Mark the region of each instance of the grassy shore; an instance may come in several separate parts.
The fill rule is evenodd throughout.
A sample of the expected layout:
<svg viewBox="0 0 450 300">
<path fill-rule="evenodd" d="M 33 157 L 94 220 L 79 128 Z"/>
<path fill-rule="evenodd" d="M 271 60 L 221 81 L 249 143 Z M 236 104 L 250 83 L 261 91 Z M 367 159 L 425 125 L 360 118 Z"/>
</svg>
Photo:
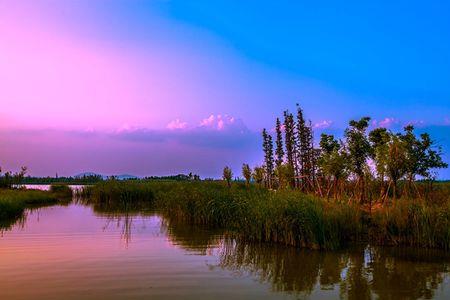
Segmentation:
<svg viewBox="0 0 450 300">
<path fill-rule="evenodd" d="M 70 201 L 72 196 L 72 192 L 70 188 L 66 186 L 52 186 L 50 191 L 19 189 L 0 189 L 0 227 L 2 227 L 23 215 L 26 208 L 33 208 L 43 206 L 52 205 L 60 203 L 66 203 Z"/>
<path fill-rule="evenodd" d="M 343 202 L 321 199 L 295 191 L 272 191 L 254 186 L 247 187 L 242 184 L 235 184 L 230 188 L 219 182 L 130 182 L 109 181 L 86 187 L 82 194 L 85 202 L 99 206 L 104 206 L 136 208 L 143 204 L 150 205 L 169 219 L 224 229 L 246 240 L 279 243 L 292 246 L 316 249 L 337 249 L 350 243 L 367 242 L 378 245 L 406 245 L 420 247 L 450 249 L 450 199 L 436 203 L 425 203 L 418 200 L 399 199 L 387 206 L 379 207 L 370 213 L 363 210 L 358 206 Z"/>
</svg>

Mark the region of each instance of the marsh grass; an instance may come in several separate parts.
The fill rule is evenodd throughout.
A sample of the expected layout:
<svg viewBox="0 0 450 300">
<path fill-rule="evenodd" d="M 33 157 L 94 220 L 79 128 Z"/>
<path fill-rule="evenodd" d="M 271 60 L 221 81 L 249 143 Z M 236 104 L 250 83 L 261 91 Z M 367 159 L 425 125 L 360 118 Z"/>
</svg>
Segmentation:
<svg viewBox="0 0 450 300">
<path fill-rule="evenodd" d="M 0 228 L 8 228 L 24 215 L 25 209 L 31 209 L 45 206 L 58 204 L 65 205 L 69 204 L 72 200 L 72 191 L 69 186 L 57 185 L 52 185 L 49 191 L 22 189 L 0 189 Z"/>
<path fill-rule="evenodd" d="M 55 204 L 59 201 L 56 196 L 48 192 L 35 190 L 21 190 L 23 189 L 15 190 L 6 190 L 0 189 L 0 227 L 3 227 L 23 215 L 25 208 L 30 207 L 35 207 L 45 205 L 50 205 Z"/>
<path fill-rule="evenodd" d="M 229 188 L 220 183 L 214 182 L 120 182 L 110 181 L 87 187 L 81 193 L 86 202 L 97 206 L 108 205 L 121 207 L 137 205 L 143 202 L 151 203 L 152 207 L 172 220 L 182 221 L 191 224 L 206 225 L 211 228 L 221 228 L 248 240 L 255 241 L 280 243 L 293 246 L 319 249 L 333 249 L 341 247 L 352 240 L 356 240 L 361 233 L 360 221 L 361 217 L 360 211 L 350 206 L 337 203 L 330 203 L 295 191 L 277 192 L 253 186 L 247 187 L 243 184 L 236 184 Z"/>
<path fill-rule="evenodd" d="M 129 182 L 107 181 L 85 188 L 81 193 L 84 202 L 99 207 L 114 207 L 118 210 L 145 207 L 159 212 L 173 222 L 181 222 L 221 229 L 242 239 L 257 242 L 272 242 L 291 246 L 318 249 L 337 249 L 354 242 L 369 242 L 375 245 L 404 245 L 431 248 L 450 249 L 450 201 L 446 200 L 447 185 L 440 184 L 441 196 L 438 202 L 419 200 L 399 199 L 384 207 L 368 212 L 364 211 L 360 206 L 343 201 L 332 201 L 305 194 L 299 191 L 291 190 L 272 191 L 254 185 L 248 186 L 237 183 L 228 188 L 225 184 L 218 182 L 189 182 L 135 181 Z"/>
</svg>

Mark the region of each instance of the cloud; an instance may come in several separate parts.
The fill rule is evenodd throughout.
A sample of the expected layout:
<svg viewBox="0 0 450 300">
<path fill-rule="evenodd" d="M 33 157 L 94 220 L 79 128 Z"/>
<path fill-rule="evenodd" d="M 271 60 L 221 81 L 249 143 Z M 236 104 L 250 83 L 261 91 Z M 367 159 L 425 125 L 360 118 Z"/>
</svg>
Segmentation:
<svg viewBox="0 0 450 300">
<path fill-rule="evenodd" d="M 321 129 L 328 128 L 334 123 L 330 120 L 325 120 L 318 122 L 313 125 L 314 128 Z"/>
<path fill-rule="evenodd" d="M 188 122 L 183 122 L 178 119 L 176 119 L 167 124 L 166 128 L 170 130 L 182 129 L 186 129 L 188 124 L 186 123 Z"/>
<path fill-rule="evenodd" d="M 118 130 L 111 134 L 111 137 L 121 139 L 138 142 L 152 143 L 156 142 L 160 143 L 165 142 L 199 147 L 232 149 L 243 148 L 250 145 L 257 145 L 259 135 L 249 130 L 241 120 L 231 116 L 218 114 L 220 115 L 211 115 L 200 122 L 198 126 L 194 127 L 188 127 L 186 123 L 177 119 L 171 122 L 167 125 L 166 129 L 158 130 L 146 128 L 129 128 Z"/>
<path fill-rule="evenodd" d="M 222 114 L 215 115 L 211 114 L 209 117 L 202 120 L 199 125 L 199 128 L 214 130 L 222 131 L 231 130 L 235 130 L 239 131 L 244 132 L 248 130 L 244 123 L 240 119 L 236 119 L 235 117 L 227 115 L 220 115 Z"/>
<path fill-rule="evenodd" d="M 382 120 L 378 121 L 375 118 L 372 122 L 372 126 L 375 127 L 391 128 L 392 127 L 399 124 L 399 121 L 396 119 L 391 117 L 387 117 Z"/>
</svg>

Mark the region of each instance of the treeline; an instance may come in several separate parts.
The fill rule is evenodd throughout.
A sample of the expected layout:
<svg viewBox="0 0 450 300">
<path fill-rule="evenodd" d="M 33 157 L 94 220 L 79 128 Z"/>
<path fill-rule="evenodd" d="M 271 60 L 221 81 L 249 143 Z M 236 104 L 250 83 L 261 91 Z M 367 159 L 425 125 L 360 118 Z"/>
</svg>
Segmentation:
<svg viewBox="0 0 450 300">
<path fill-rule="evenodd" d="M 386 128 L 380 127 L 369 130 L 371 117 L 364 117 L 359 120 L 351 120 L 346 128 L 342 139 L 338 139 L 333 135 L 322 133 L 317 147 L 314 142 L 314 133 L 311 121 L 306 122 L 302 108 L 297 105 L 296 116 L 287 110 L 283 114 L 283 119 L 277 118 L 275 124 L 275 138 L 264 128 L 262 132 L 264 159 L 264 164 L 251 170 L 247 164 L 243 165 L 242 173 L 248 184 L 252 178 L 257 183 L 272 189 L 297 189 L 307 193 L 313 193 L 322 197 L 347 198 L 358 201 L 363 204 L 374 199 L 384 201 L 389 197 L 397 198 L 403 195 L 411 197 L 420 197 L 421 194 L 415 182 L 419 178 L 432 181 L 436 178 L 433 170 L 449 166 L 442 159 L 442 150 L 434 142 L 428 133 L 416 134 L 413 125 L 406 125 L 402 132 L 394 132 Z M 224 179 L 230 182 L 231 170 L 224 168 Z M 399 182 L 402 182 L 402 190 L 399 190 Z"/>
<path fill-rule="evenodd" d="M 160 180 L 165 181 L 163 180 L 174 181 L 198 181 L 200 180 L 200 176 L 196 174 L 190 173 L 188 174 L 182 174 L 163 176 L 153 176 L 145 177 L 144 180 Z"/>
<path fill-rule="evenodd" d="M 66 184 L 81 184 L 79 185 L 88 184 L 92 184 L 97 183 L 103 181 L 102 175 L 82 175 L 84 176 L 66 177 L 39 177 L 23 176 L 18 184 L 53 184 L 57 183 Z"/>
<path fill-rule="evenodd" d="M 21 184 L 25 175 L 27 171 L 27 167 L 22 167 L 20 171 L 15 173 L 8 171 L 3 173 L 1 167 L 0 170 L 0 189 L 10 189 L 15 185 Z"/>
</svg>

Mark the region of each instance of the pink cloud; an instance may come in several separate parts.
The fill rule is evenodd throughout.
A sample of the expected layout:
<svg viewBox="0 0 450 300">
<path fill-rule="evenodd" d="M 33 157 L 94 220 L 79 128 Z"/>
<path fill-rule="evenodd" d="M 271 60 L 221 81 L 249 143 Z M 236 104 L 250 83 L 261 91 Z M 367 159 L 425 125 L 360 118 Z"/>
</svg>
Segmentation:
<svg viewBox="0 0 450 300">
<path fill-rule="evenodd" d="M 210 129 L 217 130 L 221 131 L 231 127 L 233 127 L 236 125 L 240 125 L 235 118 L 231 116 L 218 114 L 219 115 L 215 115 L 211 114 L 208 118 L 203 119 L 200 123 L 200 127 Z"/>
<path fill-rule="evenodd" d="M 184 122 L 180 121 L 178 118 L 174 120 L 167 124 L 166 128 L 172 130 L 182 129 L 186 129 L 188 124 L 186 123 L 188 122 Z"/>
<path fill-rule="evenodd" d="M 319 128 L 321 129 L 328 128 L 334 123 L 330 120 L 324 120 L 319 122 L 318 122 L 313 125 L 314 128 Z"/>
<path fill-rule="evenodd" d="M 395 124 L 399 123 L 398 122 L 395 118 L 389 117 L 387 117 L 377 123 L 375 119 L 375 122 L 377 127 L 381 127 L 388 128 Z"/>
</svg>

